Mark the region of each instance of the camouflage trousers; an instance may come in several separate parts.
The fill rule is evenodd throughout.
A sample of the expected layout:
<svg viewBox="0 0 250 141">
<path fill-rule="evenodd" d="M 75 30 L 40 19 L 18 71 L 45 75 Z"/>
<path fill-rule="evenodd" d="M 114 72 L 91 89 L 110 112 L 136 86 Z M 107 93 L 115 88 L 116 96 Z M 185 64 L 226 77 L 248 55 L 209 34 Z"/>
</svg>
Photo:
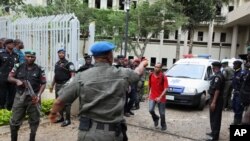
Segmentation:
<svg viewBox="0 0 250 141">
<path fill-rule="evenodd" d="M 28 121 L 30 125 L 31 133 L 33 133 L 35 134 L 39 125 L 40 119 L 40 105 L 38 104 L 34 105 L 33 103 L 32 105 L 32 98 L 29 96 L 25 96 L 25 93 L 21 95 L 18 93 L 16 93 L 13 106 L 12 109 L 12 116 L 10 120 L 10 123 L 11 129 L 15 129 L 14 128 L 18 130 L 21 125 L 22 125 L 23 120 L 27 114 L 28 116 Z"/>
</svg>

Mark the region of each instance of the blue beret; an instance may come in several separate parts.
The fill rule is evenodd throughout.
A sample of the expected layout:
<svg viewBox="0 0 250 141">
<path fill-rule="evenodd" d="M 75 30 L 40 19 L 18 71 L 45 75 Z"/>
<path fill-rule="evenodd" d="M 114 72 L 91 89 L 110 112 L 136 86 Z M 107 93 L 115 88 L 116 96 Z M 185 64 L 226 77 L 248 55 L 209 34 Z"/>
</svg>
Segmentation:
<svg viewBox="0 0 250 141">
<path fill-rule="evenodd" d="M 94 43 L 91 47 L 91 51 L 93 56 L 98 56 L 113 50 L 115 47 L 115 45 L 113 43 L 105 41 L 102 41 Z"/>
<path fill-rule="evenodd" d="M 58 50 L 57 53 L 58 53 L 62 51 L 65 53 L 66 52 L 64 48 L 62 48 Z"/>
</svg>

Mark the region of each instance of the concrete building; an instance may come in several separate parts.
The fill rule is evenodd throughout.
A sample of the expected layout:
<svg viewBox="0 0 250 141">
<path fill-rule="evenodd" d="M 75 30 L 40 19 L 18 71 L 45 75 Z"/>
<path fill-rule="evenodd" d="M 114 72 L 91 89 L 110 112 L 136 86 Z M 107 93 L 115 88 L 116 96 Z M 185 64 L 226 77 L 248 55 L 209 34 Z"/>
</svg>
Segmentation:
<svg viewBox="0 0 250 141">
<path fill-rule="evenodd" d="M 246 52 L 246 46 L 250 46 L 250 0 L 234 0 L 228 5 L 224 5 L 220 8 L 218 7 L 216 12 L 217 16 L 216 16 L 215 20 L 209 23 L 201 23 L 199 27 L 195 30 L 193 48 L 193 54 L 208 54 L 212 55 L 212 58 L 220 60 L 226 58 L 231 58 L 233 57 L 238 58 L 238 55 Z M 157 62 L 162 62 L 166 68 L 171 67 L 176 60 L 176 50 L 178 31 L 174 31 L 176 32 L 170 33 L 164 32 L 164 34 L 155 35 L 149 44 L 145 52 L 145 57 L 150 60 L 150 65 L 153 66 Z M 88 3 L 88 6 L 92 8 L 110 9 L 117 10 L 125 10 L 123 0 L 84 0 L 82 1 Z M 188 44 L 189 38 L 187 32 L 182 31 L 181 35 L 180 58 L 183 58 L 183 54 L 187 54 L 188 50 Z M 51 2 L 54 0 L 24 0 L 25 3 L 30 3 L 34 5 L 45 5 L 49 2 Z M 128 52 L 129 58 L 135 58 L 133 52 Z M 137 5 L 137 3 L 144 0 L 131 0 L 131 2 Z M 149 0 L 150 4 L 158 0 Z M 86 52 L 89 50 L 86 48 Z"/>
<path fill-rule="evenodd" d="M 220 9 L 218 6 L 216 13 L 217 14 L 215 20 L 209 23 L 201 23 L 199 27 L 195 31 L 194 35 L 194 39 L 193 54 L 208 54 L 212 55 L 212 58 L 220 60 L 226 58 L 238 58 L 239 54 L 245 53 L 245 48 L 248 43 L 249 45 L 249 24 L 250 20 L 248 20 L 250 17 L 249 10 L 250 0 L 235 0 L 227 5 L 223 5 Z M 157 62 L 162 62 L 167 68 L 171 67 L 176 60 L 176 50 L 178 31 L 177 32 L 166 34 L 155 35 L 149 44 L 145 52 L 145 57 L 150 60 L 150 65 L 153 66 Z M 91 8 L 99 8 L 106 9 L 108 8 L 116 10 L 124 10 L 123 0 L 85 0 Z M 187 32 L 182 31 L 181 36 L 180 59 L 183 55 L 188 53 L 188 42 L 189 38 Z M 128 53 L 129 58 L 135 57 L 132 51 Z M 140 0 L 131 0 L 136 5 Z M 151 3 L 156 0 L 150 0 Z"/>
</svg>

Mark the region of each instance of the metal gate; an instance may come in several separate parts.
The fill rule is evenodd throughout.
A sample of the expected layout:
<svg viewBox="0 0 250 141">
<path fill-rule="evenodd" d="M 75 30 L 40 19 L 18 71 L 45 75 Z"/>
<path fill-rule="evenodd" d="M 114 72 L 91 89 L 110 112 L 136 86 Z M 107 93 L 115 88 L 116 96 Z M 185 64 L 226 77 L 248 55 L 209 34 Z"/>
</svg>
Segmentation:
<svg viewBox="0 0 250 141">
<path fill-rule="evenodd" d="M 40 65 L 45 68 L 48 80 L 51 81 L 53 76 L 52 77 L 55 63 L 58 60 L 57 51 L 60 48 L 64 48 L 66 51 L 66 58 L 73 62 L 76 67 L 78 66 L 78 59 L 80 51 L 79 47 L 80 35 L 80 24 L 78 18 L 73 14 L 69 14 L 65 15 L 57 15 L 42 17 L 26 18 L 22 18 L 12 21 L 8 19 L 4 18 L 0 18 L 0 38 L 6 37 L 4 38 L 21 39 L 24 43 L 24 50 L 32 49 L 32 50 L 36 51 L 37 57 L 36 63 Z"/>
</svg>

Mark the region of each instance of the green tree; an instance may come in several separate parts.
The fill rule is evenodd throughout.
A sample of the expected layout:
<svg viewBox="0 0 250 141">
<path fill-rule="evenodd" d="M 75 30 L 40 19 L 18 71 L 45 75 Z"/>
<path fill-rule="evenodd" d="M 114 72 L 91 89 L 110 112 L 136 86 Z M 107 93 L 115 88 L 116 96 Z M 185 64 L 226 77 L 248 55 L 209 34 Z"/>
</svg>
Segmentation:
<svg viewBox="0 0 250 141">
<path fill-rule="evenodd" d="M 182 26 L 183 29 L 188 31 L 190 35 L 189 49 L 188 53 L 190 54 L 192 53 L 193 43 L 194 31 L 200 23 L 206 21 L 210 21 L 214 18 L 215 12 L 215 8 L 214 1 L 212 0 L 177 0 L 175 1 L 180 2 L 184 5 L 183 12 L 188 18 L 188 22 Z"/>
<path fill-rule="evenodd" d="M 0 13 L 2 15 L 9 13 L 10 10 L 17 12 L 19 8 L 19 6 L 24 4 L 22 0 L 1 0 L 0 3 L 1 12 Z"/>
<path fill-rule="evenodd" d="M 186 19 L 182 13 L 181 14 L 181 9 L 182 7 L 180 3 L 176 3 L 174 4 L 172 0 L 159 0 L 152 4 L 148 4 L 150 3 L 146 1 L 139 2 L 136 8 L 131 8 L 130 14 L 129 25 L 129 37 L 128 41 L 129 45 L 129 49 L 132 50 L 137 57 L 143 57 L 147 46 L 151 39 L 154 34 L 157 35 L 163 30 L 167 30 L 171 31 L 175 30 L 179 27 L 184 23 Z M 115 32 L 113 33 L 119 33 L 119 35 L 123 37 L 123 33 L 125 25 L 124 22 L 124 18 L 125 20 L 124 14 L 111 14 L 113 15 L 109 15 L 110 21 L 113 21 L 109 24 L 111 24 Z"/>
</svg>

